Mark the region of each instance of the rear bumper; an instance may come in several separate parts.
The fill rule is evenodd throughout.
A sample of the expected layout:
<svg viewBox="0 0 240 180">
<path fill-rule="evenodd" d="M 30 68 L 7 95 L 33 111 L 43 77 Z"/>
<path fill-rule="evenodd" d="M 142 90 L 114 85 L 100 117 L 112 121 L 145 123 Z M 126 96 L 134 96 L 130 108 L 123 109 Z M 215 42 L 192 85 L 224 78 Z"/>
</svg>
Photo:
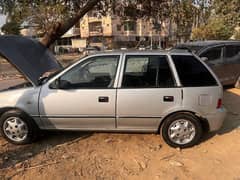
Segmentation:
<svg viewBox="0 0 240 180">
<path fill-rule="evenodd" d="M 223 123 L 226 116 L 226 110 L 223 106 L 222 108 L 217 109 L 215 113 L 210 114 L 209 113 L 206 117 L 207 120 L 209 125 L 209 131 L 215 131 L 220 129 Z"/>
</svg>

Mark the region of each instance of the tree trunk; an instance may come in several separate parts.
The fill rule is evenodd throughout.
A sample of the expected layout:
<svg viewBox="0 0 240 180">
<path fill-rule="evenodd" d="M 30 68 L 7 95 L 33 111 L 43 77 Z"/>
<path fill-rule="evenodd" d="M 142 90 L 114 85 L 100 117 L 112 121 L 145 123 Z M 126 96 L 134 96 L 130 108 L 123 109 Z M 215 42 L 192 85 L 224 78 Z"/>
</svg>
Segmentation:
<svg viewBox="0 0 240 180">
<path fill-rule="evenodd" d="M 89 0 L 78 12 L 75 16 L 71 18 L 64 22 L 54 24 L 49 30 L 50 31 L 46 32 L 40 42 L 45 46 L 48 47 L 53 43 L 59 38 L 63 35 L 72 27 L 88 12 L 100 1 L 98 0 Z"/>
</svg>

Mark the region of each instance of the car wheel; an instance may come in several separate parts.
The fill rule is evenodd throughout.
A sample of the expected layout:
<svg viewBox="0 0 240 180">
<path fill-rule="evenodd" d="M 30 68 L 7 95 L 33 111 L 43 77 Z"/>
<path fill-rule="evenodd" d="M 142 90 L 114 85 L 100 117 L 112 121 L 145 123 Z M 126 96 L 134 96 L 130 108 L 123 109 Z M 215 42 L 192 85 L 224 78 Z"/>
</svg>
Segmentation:
<svg viewBox="0 0 240 180">
<path fill-rule="evenodd" d="M 240 89 L 240 77 L 239 77 L 235 85 L 235 89 L 236 88 Z"/>
<path fill-rule="evenodd" d="M 11 110 L 6 112 L 1 116 L 0 121 L 0 131 L 3 137 L 8 141 L 14 144 L 20 145 L 27 144 L 32 142 L 37 138 L 39 131 L 39 129 L 33 120 L 25 113 L 21 111 L 17 110 Z"/>
<path fill-rule="evenodd" d="M 161 133 L 163 138 L 167 144 L 173 147 L 187 148 L 197 144 L 199 142 L 202 135 L 202 127 L 200 123 L 198 118 L 193 115 L 189 113 L 179 113 L 170 116 L 166 118 L 161 128 Z"/>
</svg>

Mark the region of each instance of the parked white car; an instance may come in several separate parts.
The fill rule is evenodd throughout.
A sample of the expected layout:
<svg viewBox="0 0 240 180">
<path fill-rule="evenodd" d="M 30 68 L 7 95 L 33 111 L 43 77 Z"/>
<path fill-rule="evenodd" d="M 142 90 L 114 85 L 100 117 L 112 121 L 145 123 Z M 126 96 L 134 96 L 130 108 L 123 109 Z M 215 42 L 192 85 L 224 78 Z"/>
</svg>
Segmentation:
<svg viewBox="0 0 240 180">
<path fill-rule="evenodd" d="M 166 51 L 125 51 L 101 53 L 88 56 L 63 70 L 57 63 L 55 59 L 48 50 L 33 40 L 12 36 L 0 37 L 0 53 L 19 69 L 33 85 L 0 92 L 0 129 L 2 136 L 12 143 L 17 144 L 24 144 L 32 142 L 37 136 L 40 130 L 69 130 L 92 131 L 129 132 L 154 133 L 161 133 L 164 139 L 170 146 L 183 148 L 192 146 L 199 143 L 203 131 L 216 131 L 221 127 L 226 113 L 222 103 L 223 92 L 221 84 L 215 75 L 206 64 L 192 54 L 184 50 Z M 52 69 L 60 69 L 54 74 L 39 81 L 39 77 L 45 72 Z"/>
</svg>

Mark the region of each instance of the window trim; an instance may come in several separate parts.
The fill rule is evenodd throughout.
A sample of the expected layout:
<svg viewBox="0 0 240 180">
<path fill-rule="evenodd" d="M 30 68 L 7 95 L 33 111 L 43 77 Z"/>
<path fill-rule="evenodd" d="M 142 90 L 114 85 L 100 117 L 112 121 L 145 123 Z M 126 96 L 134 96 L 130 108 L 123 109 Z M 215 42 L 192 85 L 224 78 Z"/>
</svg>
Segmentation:
<svg viewBox="0 0 240 180">
<path fill-rule="evenodd" d="M 68 90 L 88 90 L 86 89 L 92 90 L 97 89 L 95 90 L 103 89 L 107 89 L 107 90 L 111 89 L 115 89 L 117 88 L 117 84 L 119 77 L 119 72 L 121 67 L 122 55 L 123 54 L 118 53 L 116 53 L 111 54 L 97 54 L 85 57 L 84 58 L 79 60 L 64 70 L 60 73 L 58 74 L 54 77 L 47 83 L 46 82 L 46 86 L 48 86 L 48 89 L 53 89 L 50 87 L 52 83 L 53 83 L 65 74 L 70 71 L 77 66 L 78 66 L 93 58 L 101 57 L 105 57 L 114 56 L 118 57 L 118 62 L 116 70 L 115 78 L 114 81 L 113 86 L 108 88 L 109 87 L 89 87 L 77 88 L 65 89 Z"/>
<path fill-rule="evenodd" d="M 176 76 L 175 73 L 176 69 L 174 70 L 172 62 L 171 62 L 168 54 L 126 54 L 128 53 L 124 54 L 120 72 L 121 75 L 119 79 L 118 85 L 118 89 L 160 89 L 173 88 L 177 88 L 182 86 L 179 86 L 179 81 Z M 165 57 L 170 69 L 171 73 L 174 83 L 175 84 L 171 87 L 158 87 L 160 86 L 152 87 L 135 87 L 137 88 L 131 87 L 122 87 L 123 79 L 127 63 L 127 56 L 136 56 L 134 57 L 141 56 L 139 57 L 144 56 L 161 56 Z M 155 79 L 158 80 L 158 79 L 159 78 Z"/>
</svg>

